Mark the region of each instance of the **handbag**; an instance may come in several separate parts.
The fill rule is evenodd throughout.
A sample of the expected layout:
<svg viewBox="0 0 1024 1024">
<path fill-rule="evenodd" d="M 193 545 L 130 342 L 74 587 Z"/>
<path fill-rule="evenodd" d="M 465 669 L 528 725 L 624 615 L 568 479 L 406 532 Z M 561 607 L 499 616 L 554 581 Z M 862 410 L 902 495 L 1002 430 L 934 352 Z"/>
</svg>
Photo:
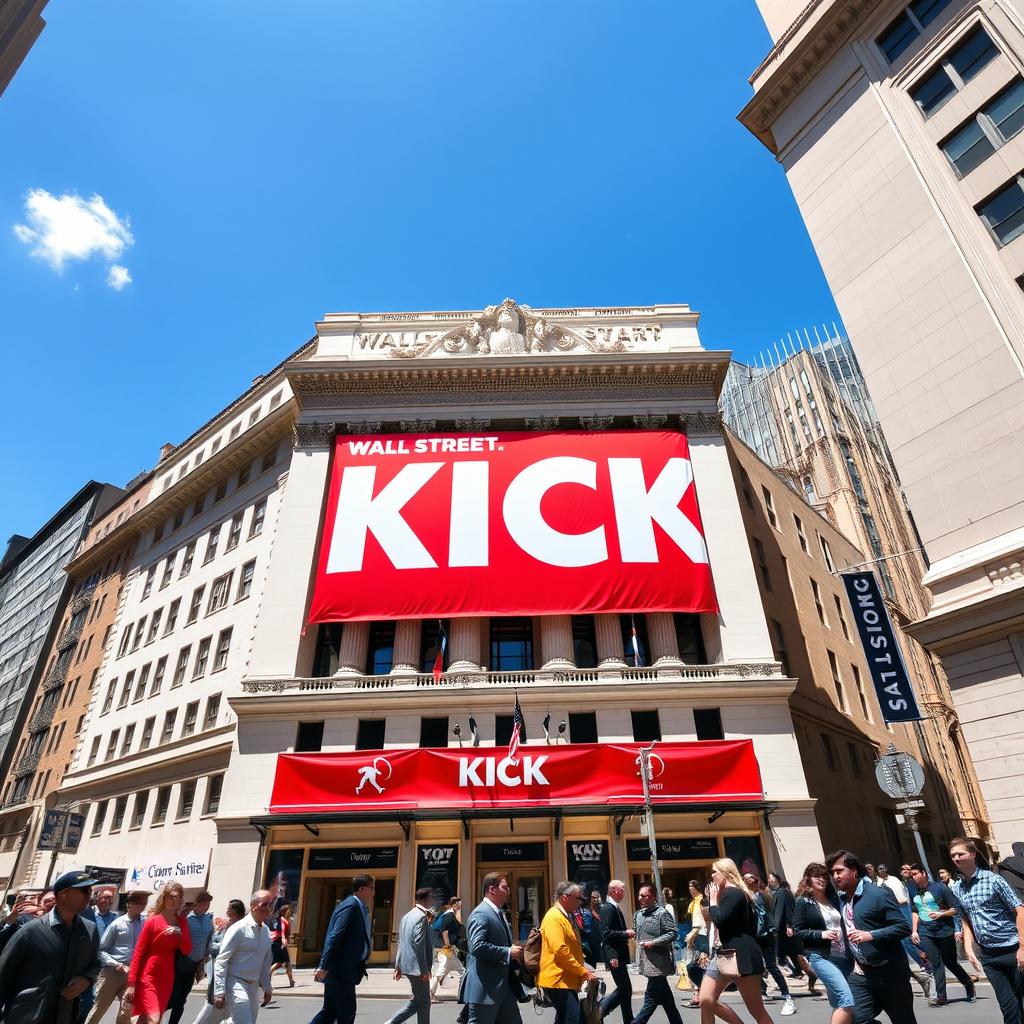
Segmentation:
<svg viewBox="0 0 1024 1024">
<path fill-rule="evenodd" d="M 738 966 L 737 951 L 733 948 L 723 947 L 718 950 L 715 960 L 716 970 L 721 978 L 733 980 L 742 977 Z"/>
</svg>

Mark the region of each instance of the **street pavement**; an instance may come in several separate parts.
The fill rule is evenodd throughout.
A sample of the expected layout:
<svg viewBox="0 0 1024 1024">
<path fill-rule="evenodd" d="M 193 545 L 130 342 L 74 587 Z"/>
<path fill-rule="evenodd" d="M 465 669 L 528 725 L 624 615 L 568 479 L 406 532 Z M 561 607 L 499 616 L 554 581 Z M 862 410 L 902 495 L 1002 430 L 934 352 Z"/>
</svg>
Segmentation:
<svg viewBox="0 0 1024 1024">
<path fill-rule="evenodd" d="M 998 1024 L 1001 1020 L 997 1004 L 988 985 L 979 985 L 977 1004 L 968 1004 L 962 1000 L 962 988 L 951 983 L 949 987 L 950 1005 L 939 1008 L 930 1008 L 918 992 L 915 1001 L 915 1011 L 919 1024 Z M 267 1008 L 260 1009 L 259 1024 L 307 1024 L 321 1007 L 320 986 L 299 976 L 296 989 L 281 988 Z M 794 999 L 798 1009 L 795 1017 L 780 1018 L 782 1002 L 777 1000 L 766 1004 L 772 1019 L 823 1024 L 829 1021 L 830 1011 L 826 1000 L 810 998 L 805 992 L 794 991 Z M 383 1024 L 404 1002 L 400 997 L 380 995 L 359 997 L 357 1024 Z M 450 994 L 440 1003 L 432 1006 L 431 1024 L 454 1024 L 459 1008 Z M 521 1007 L 524 1024 L 553 1024 L 554 1012 L 550 1008 L 537 1013 L 530 1004 Z M 198 990 L 190 995 L 181 1024 L 193 1024 L 206 999 Z M 699 1019 L 699 1011 L 685 1006 L 691 995 L 687 992 L 679 992 L 679 1003 L 684 1021 L 695 1024 Z M 730 994 L 725 1000 L 735 1007 L 744 1021 L 750 1020 L 738 997 Z M 103 1024 L 114 1024 L 116 1015 L 113 1006 L 103 1019 Z M 654 1024 L 664 1024 L 663 1012 L 658 1010 L 653 1018 Z M 609 1019 L 610 1024 L 620 1024 L 621 1016 L 617 1010 Z M 638 1010 L 642 999 L 635 998 L 634 1011 Z"/>
</svg>

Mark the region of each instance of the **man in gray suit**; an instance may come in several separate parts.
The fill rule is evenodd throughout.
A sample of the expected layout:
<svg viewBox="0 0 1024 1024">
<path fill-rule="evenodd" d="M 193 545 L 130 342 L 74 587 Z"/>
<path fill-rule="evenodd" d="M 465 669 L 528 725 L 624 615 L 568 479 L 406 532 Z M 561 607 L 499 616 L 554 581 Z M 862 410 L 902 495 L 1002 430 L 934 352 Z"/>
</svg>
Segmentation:
<svg viewBox="0 0 1024 1024">
<path fill-rule="evenodd" d="M 405 975 L 410 983 L 412 994 L 408 1003 L 390 1018 L 387 1024 L 400 1024 L 416 1014 L 418 1024 L 430 1024 L 430 1003 L 429 980 L 433 955 L 429 927 L 434 914 L 428 906 L 432 898 L 432 888 L 423 886 L 415 891 L 416 905 L 400 920 L 395 975 L 396 981 Z"/>
<path fill-rule="evenodd" d="M 459 1002 L 469 1005 L 468 1024 L 522 1024 L 518 1003 L 522 991 L 516 964 L 522 964 L 523 948 L 512 941 L 512 934 L 502 909 L 509 898 L 510 890 L 506 876 L 499 873 L 488 873 L 482 881 L 482 900 L 469 917 L 467 924 L 468 959 L 459 994 Z"/>
<path fill-rule="evenodd" d="M 96 925 L 80 916 L 88 905 L 94 879 L 84 872 L 68 872 L 57 879 L 53 887 L 57 900 L 52 910 L 19 929 L 0 956 L 0 1007 L 6 1007 L 4 1021 L 8 1024 L 72 1024 L 78 1020 L 80 995 L 96 981 L 101 966 Z"/>
</svg>

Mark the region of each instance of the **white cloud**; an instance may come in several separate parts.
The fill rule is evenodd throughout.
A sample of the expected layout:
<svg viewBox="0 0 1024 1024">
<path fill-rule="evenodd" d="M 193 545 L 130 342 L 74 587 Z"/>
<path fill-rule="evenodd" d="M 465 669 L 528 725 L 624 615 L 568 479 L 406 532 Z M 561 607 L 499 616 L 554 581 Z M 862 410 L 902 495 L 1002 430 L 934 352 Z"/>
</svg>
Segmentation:
<svg viewBox="0 0 1024 1024">
<path fill-rule="evenodd" d="M 126 267 L 115 264 L 108 269 L 107 284 L 116 291 L 120 291 L 133 281 L 130 273 Z"/>
<path fill-rule="evenodd" d="M 72 193 L 56 196 L 43 189 L 31 189 L 25 197 L 25 223 L 14 224 L 13 233 L 24 244 L 33 246 L 31 255 L 49 264 L 54 270 L 61 271 L 69 261 L 85 261 L 97 255 L 109 264 L 107 283 L 118 292 L 131 282 L 131 276 L 125 267 L 114 263 L 134 242 L 127 217 L 120 218 L 99 195 L 93 195 L 88 201 Z"/>
</svg>

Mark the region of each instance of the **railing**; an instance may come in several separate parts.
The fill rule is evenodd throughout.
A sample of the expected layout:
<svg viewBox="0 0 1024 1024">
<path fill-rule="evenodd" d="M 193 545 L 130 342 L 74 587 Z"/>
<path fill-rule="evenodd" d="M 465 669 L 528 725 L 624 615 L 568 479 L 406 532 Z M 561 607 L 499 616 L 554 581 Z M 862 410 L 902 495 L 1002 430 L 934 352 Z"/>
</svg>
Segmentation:
<svg viewBox="0 0 1024 1024">
<path fill-rule="evenodd" d="M 548 671 L 538 670 L 507 672 L 448 672 L 436 681 L 431 673 L 372 675 L 345 675 L 317 678 L 291 678 L 243 681 L 243 692 L 249 694 L 295 694 L 304 692 L 432 689 L 443 690 L 477 688 L 529 688 L 537 686 L 598 686 L 610 683 L 642 684 L 656 682 L 701 682 L 722 680 L 782 678 L 781 665 L 776 662 L 701 665 L 672 664 L 638 668 L 618 667 Z"/>
<path fill-rule="evenodd" d="M 54 717 L 56 706 L 56 702 L 44 701 L 37 710 L 30 720 L 28 726 L 28 732 L 38 732 L 48 728 Z"/>
<path fill-rule="evenodd" d="M 41 690 L 45 693 L 53 690 L 61 686 L 66 679 L 69 665 L 62 659 L 58 660 L 43 681 Z"/>
<path fill-rule="evenodd" d="M 78 640 L 81 635 L 83 630 L 84 622 L 72 619 L 68 626 L 57 642 L 57 648 L 58 652 L 62 652 L 72 646 Z"/>
<path fill-rule="evenodd" d="M 70 605 L 70 612 L 72 617 L 88 608 L 91 603 L 96 587 L 95 583 L 75 596 Z"/>
<path fill-rule="evenodd" d="M 18 762 L 14 768 L 13 775 L 16 777 L 27 775 L 33 773 L 38 765 L 40 758 L 40 751 L 27 751 Z"/>
</svg>

